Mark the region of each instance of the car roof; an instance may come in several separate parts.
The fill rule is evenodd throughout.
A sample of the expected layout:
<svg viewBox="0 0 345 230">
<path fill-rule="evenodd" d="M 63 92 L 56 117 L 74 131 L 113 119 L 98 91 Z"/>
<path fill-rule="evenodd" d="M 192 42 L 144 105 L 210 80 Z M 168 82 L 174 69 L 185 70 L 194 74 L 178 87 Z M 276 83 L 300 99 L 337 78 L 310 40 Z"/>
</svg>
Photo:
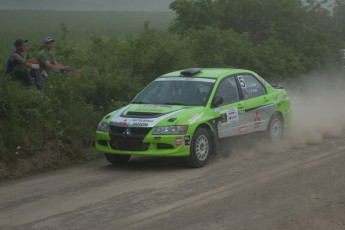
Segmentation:
<svg viewBox="0 0 345 230">
<path fill-rule="evenodd" d="M 254 72 L 245 69 L 227 68 L 192 68 L 190 69 L 180 70 L 164 74 L 160 77 L 194 77 L 209 78 L 213 78 L 217 79 L 222 77 L 236 74 L 247 73 L 251 73 L 253 74 Z M 188 73 L 190 70 L 190 74 L 185 74 L 186 72 Z"/>
</svg>

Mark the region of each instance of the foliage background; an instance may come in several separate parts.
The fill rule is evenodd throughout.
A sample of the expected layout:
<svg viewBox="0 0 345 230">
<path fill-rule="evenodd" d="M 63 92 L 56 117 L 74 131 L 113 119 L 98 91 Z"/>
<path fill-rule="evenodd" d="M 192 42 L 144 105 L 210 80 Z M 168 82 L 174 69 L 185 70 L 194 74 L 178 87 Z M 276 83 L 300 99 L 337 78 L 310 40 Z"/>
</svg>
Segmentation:
<svg viewBox="0 0 345 230">
<path fill-rule="evenodd" d="M 39 40 L 48 35 L 56 38 L 55 51 L 58 61 L 82 69 L 82 74 L 65 76 L 51 75 L 48 79 L 48 90 L 41 91 L 33 87 L 26 87 L 2 74 L 0 76 L 0 177 L 7 178 L 14 175 L 47 168 L 58 167 L 101 156 L 93 151 L 93 145 L 95 130 L 100 119 L 109 112 L 126 104 L 146 85 L 161 74 L 174 70 L 192 67 L 236 67 L 254 70 L 269 81 L 280 81 L 297 78 L 310 71 L 343 69 L 339 50 L 345 47 L 345 28 L 343 24 L 345 12 L 345 1 L 338 0 L 332 10 L 326 9 L 314 0 L 304 4 L 297 0 L 175 0 L 171 5 L 172 12 L 146 14 L 123 12 L 108 12 L 95 16 L 96 12 L 52 12 L 26 11 L 20 12 L 2 11 L 0 15 L 2 28 L 6 28 L 1 36 L 0 61 L 5 63 L 13 41 L 17 36 L 30 39 L 28 52 L 34 58 L 41 45 Z M 11 20 L 11 14 L 22 20 Z M 4 65 L 0 69 L 3 73 Z"/>
</svg>

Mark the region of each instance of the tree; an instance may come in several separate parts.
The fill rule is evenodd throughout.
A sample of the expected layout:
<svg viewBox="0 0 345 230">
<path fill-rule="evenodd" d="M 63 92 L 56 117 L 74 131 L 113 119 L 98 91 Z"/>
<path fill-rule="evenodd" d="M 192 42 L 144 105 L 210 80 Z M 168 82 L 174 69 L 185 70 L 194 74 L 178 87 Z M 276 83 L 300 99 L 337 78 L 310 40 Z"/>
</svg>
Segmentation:
<svg viewBox="0 0 345 230">
<path fill-rule="evenodd" d="M 335 6 L 333 10 L 334 19 L 336 28 L 337 28 L 337 33 L 339 36 L 343 41 L 344 44 L 345 42 L 345 29 L 344 25 L 345 19 L 345 0 L 336 0 L 335 2 Z M 344 46 L 343 48 L 345 48 Z"/>
<path fill-rule="evenodd" d="M 294 54 L 302 64 L 305 71 L 313 69 L 326 67 L 333 63 L 338 64 L 339 60 L 338 53 L 342 45 L 341 39 L 344 38 L 345 31 L 343 26 L 345 11 L 345 0 L 337 0 L 333 18 L 329 9 L 323 7 L 320 1 L 312 0 L 305 1 L 297 0 L 197 0 L 177 0 L 172 3 L 170 7 L 176 12 L 177 16 L 171 27 L 171 31 L 179 34 L 185 36 L 193 30 L 207 30 L 208 27 L 213 27 L 225 31 L 231 31 L 240 35 L 247 34 L 250 41 L 254 47 L 264 44 L 271 44 L 278 48 L 277 43 L 268 41 L 277 41 L 282 50 L 288 50 L 290 55 Z M 223 38 L 217 35 L 213 39 L 214 44 L 208 43 L 216 49 L 228 49 L 230 43 L 227 47 L 224 41 L 220 42 Z M 216 47 L 215 44 L 222 44 L 223 46 Z M 202 55 L 207 59 L 209 56 Z M 212 37 L 212 35 L 207 35 L 207 37 Z M 220 53 L 218 50 L 214 53 Z M 216 58 L 222 58 L 220 55 Z"/>
<path fill-rule="evenodd" d="M 215 5 L 213 0 L 176 0 L 170 4 L 170 8 L 177 13 L 177 16 L 174 23 L 170 28 L 171 31 L 185 36 L 190 29 L 200 30 L 204 29 L 209 26 L 215 26 L 216 21 L 215 14 Z"/>
</svg>

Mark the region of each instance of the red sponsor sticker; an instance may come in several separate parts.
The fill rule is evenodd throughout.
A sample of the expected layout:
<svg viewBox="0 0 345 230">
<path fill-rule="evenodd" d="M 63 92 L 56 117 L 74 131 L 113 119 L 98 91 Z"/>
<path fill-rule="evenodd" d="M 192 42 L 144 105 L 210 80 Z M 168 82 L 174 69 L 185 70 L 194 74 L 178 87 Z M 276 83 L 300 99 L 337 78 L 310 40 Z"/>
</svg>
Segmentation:
<svg viewBox="0 0 345 230">
<path fill-rule="evenodd" d="M 177 146 L 181 146 L 183 142 L 183 141 L 182 137 L 176 137 L 174 140 L 174 144 Z"/>
<path fill-rule="evenodd" d="M 254 122 L 260 122 L 261 120 L 260 116 L 258 111 L 256 111 L 256 114 L 254 118 Z"/>
<path fill-rule="evenodd" d="M 118 123 L 121 125 L 122 125 L 126 126 L 127 124 L 127 119 L 124 120 Z"/>
<path fill-rule="evenodd" d="M 239 133 L 242 134 L 247 132 L 247 126 L 241 126 L 239 129 Z"/>
</svg>

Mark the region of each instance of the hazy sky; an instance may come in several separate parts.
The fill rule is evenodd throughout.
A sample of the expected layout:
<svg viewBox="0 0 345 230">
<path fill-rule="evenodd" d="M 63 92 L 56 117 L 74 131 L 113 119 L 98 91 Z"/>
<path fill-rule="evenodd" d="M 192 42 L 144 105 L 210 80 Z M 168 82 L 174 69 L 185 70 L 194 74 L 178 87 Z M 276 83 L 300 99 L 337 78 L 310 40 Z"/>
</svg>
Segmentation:
<svg viewBox="0 0 345 230">
<path fill-rule="evenodd" d="M 0 0 L 0 9 L 28 9 L 51 10 L 108 10 L 131 11 L 169 11 L 169 4 L 174 0 Z"/>
<path fill-rule="evenodd" d="M 28 9 L 51 10 L 107 10 L 130 11 L 169 11 L 169 4 L 175 0 L 0 0 L 0 9 Z M 326 6 L 335 1 L 333 0 L 327 0 Z"/>
</svg>

